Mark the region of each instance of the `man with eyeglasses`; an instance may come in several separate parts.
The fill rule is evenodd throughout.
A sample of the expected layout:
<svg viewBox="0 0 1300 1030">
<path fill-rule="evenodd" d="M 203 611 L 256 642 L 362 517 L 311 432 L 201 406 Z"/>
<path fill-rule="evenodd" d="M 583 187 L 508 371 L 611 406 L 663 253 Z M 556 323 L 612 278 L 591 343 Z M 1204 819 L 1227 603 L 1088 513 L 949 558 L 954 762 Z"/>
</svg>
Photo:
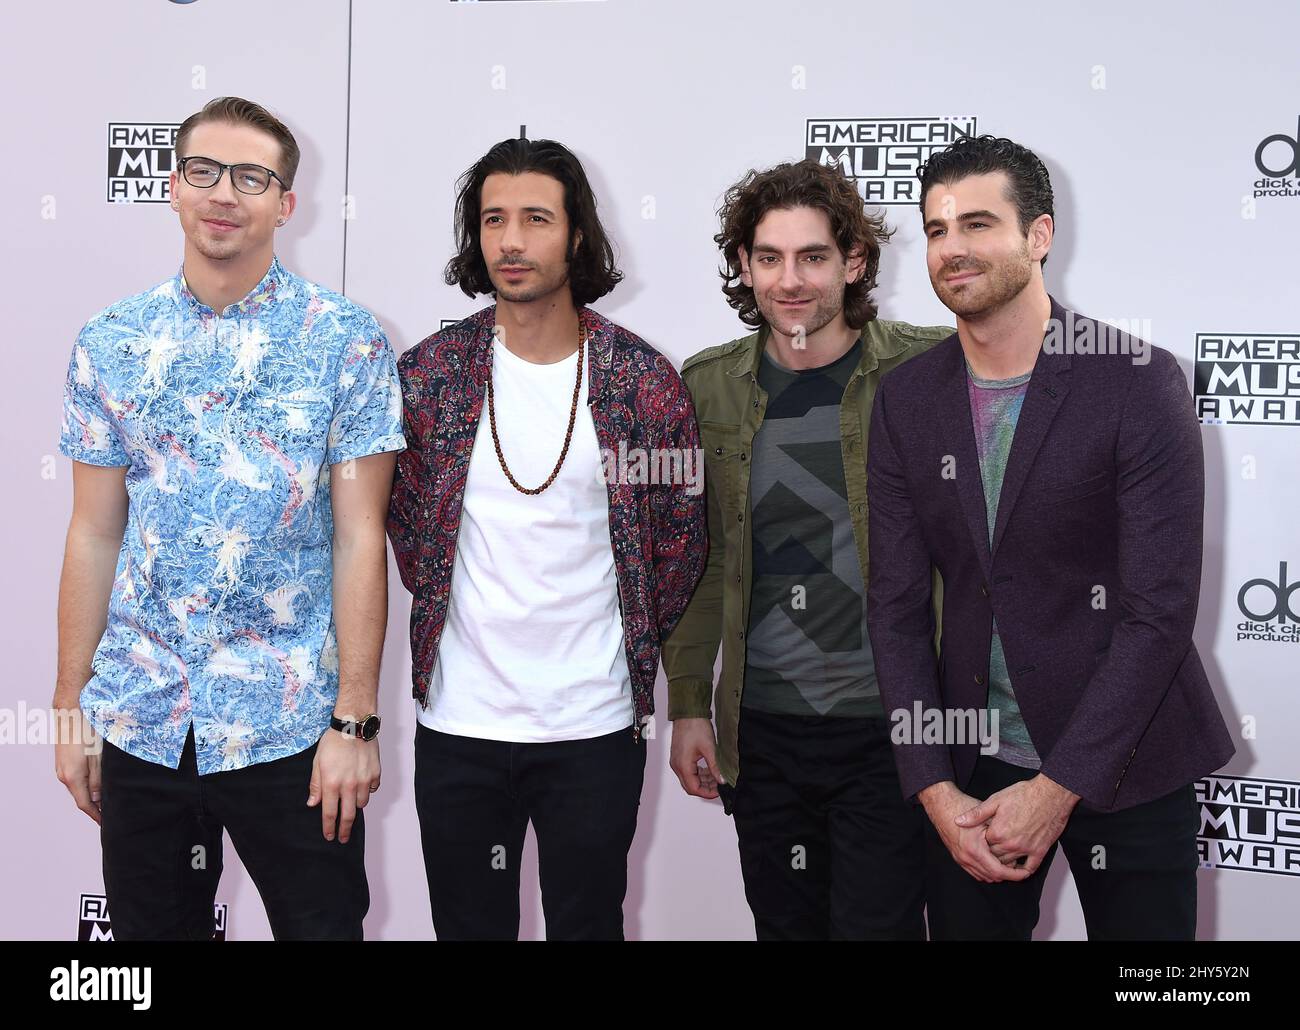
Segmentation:
<svg viewBox="0 0 1300 1030">
<path fill-rule="evenodd" d="M 53 704 L 68 727 L 88 725 L 90 746 L 69 731 L 56 743 L 56 772 L 82 810 L 100 825 L 105 887 L 115 939 L 210 939 L 225 830 L 263 898 L 276 939 L 360 939 L 368 904 L 362 810 L 379 783 L 377 687 L 387 608 L 384 520 L 397 452 L 405 448 L 395 361 L 383 331 L 369 311 L 284 269 L 274 253 L 274 233 L 293 216 L 299 149 L 289 129 L 261 106 L 238 98 L 218 98 L 178 129 L 170 198 L 185 234 L 183 267 L 173 279 L 108 307 L 81 330 L 68 369 L 60 450 L 73 460 L 73 507 L 60 586 L 58 675 Z"/>
</svg>

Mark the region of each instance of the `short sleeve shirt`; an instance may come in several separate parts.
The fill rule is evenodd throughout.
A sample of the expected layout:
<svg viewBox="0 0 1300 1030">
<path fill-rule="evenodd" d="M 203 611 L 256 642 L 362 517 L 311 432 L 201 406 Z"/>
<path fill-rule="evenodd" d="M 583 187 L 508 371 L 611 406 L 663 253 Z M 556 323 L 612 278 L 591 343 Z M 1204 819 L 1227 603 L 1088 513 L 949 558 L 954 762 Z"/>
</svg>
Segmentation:
<svg viewBox="0 0 1300 1030">
<path fill-rule="evenodd" d="M 287 757 L 310 747 L 327 728 L 338 694 L 338 653 L 332 614 L 332 518 L 329 466 L 371 454 L 403 450 L 402 403 L 394 356 L 374 316 L 348 299 L 288 272 L 277 259 L 246 298 L 218 313 L 195 298 L 181 273 L 151 290 L 116 303 L 87 323 L 74 346 L 65 388 L 60 451 L 77 462 L 127 467 L 128 519 L 110 598 L 107 622 L 80 705 L 103 738 L 138 758 L 176 768 L 192 724 L 201 775 Z"/>
</svg>

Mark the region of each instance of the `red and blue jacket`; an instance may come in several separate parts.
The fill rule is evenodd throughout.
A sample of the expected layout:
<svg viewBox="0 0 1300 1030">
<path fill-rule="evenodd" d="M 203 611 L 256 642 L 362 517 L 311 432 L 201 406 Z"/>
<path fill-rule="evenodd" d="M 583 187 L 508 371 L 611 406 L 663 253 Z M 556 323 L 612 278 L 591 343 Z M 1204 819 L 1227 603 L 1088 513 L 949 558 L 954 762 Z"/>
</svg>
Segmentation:
<svg viewBox="0 0 1300 1030">
<path fill-rule="evenodd" d="M 587 338 L 590 407 L 601 454 L 688 454 L 697 471 L 697 482 L 627 482 L 657 477 L 606 474 L 610 529 L 638 739 L 654 710 L 653 690 L 662 643 L 678 622 L 705 567 L 708 548 L 705 493 L 698 488 L 702 467 L 697 423 L 689 392 L 667 358 L 634 334 L 585 307 L 578 310 Z M 427 706 L 427 690 L 448 608 L 467 473 L 484 401 L 495 322 L 495 304 L 432 335 L 403 354 L 397 363 L 403 390 L 406 450 L 399 455 L 387 524 L 403 584 L 413 595 L 410 630 L 414 698 Z"/>
</svg>

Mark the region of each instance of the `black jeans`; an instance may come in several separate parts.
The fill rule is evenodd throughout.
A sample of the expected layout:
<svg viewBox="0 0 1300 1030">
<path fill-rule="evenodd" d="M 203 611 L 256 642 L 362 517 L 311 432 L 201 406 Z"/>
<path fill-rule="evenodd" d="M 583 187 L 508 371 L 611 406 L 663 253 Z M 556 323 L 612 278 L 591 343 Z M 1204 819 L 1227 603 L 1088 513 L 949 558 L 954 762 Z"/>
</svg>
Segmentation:
<svg viewBox="0 0 1300 1030">
<path fill-rule="evenodd" d="M 738 744 L 740 772 L 735 788 L 726 788 L 724 797 L 735 818 L 746 897 L 753 912 L 758 940 L 894 939 L 924 940 L 924 853 L 921 810 L 903 799 L 884 718 L 778 715 L 741 707 Z"/>
<path fill-rule="evenodd" d="M 362 939 L 362 921 L 370 903 L 364 864 L 364 819 L 359 809 L 348 844 L 323 838 L 320 806 L 306 806 L 316 744 L 292 757 L 202 776 L 198 775 L 192 727 L 178 769 L 139 759 L 105 742 L 102 757 L 101 835 L 105 889 L 114 940 L 208 940 L 213 936 L 215 895 L 222 870 L 223 829 L 228 831 L 236 850 L 262 898 L 275 939 Z"/>
<path fill-rule="evenodd" d="M 435 932 L 439 940 L 518 939 L 520 863 L 527 824 L 531 819 L 536 837 L 547 940 L 622 939 L 627 856 L 635 832 L 647 747 L 635 741 L 631 727 L 595 738 L 541 743 L 511 743 L 442 733 L 419 724 L 415 741 L 415 793 Z"/>
<path fill-rule="evenodd" d="M 1099 813 L 1076 806 L 1059 840 L 1073 873 L 1090 940 L 1194 940 L 1196 924 L 1199 810 L 1192 783 L 1161 798 L 1117 812 Z M 1055 843 L 1034 875 L 1024 881 L 987 884 L 975 880 L 955 862 L 927 818 L 929 924 L 933 940 L 1029 940 L 1039 917 L 1039 904 L 1046 875 L 1058 847 Z M 980 800 L 1014 783 L 1034 777 L 1037 773 L 982 755 L 964 792 Z"/>
</svg>

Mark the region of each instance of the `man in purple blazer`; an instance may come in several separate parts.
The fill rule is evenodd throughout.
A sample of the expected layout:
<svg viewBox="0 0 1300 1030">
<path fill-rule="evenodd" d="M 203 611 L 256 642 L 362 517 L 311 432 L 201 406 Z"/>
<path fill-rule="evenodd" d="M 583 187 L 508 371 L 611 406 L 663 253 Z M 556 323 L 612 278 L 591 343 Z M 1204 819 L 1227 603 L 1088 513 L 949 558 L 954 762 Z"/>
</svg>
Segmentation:
<svg viewBox="0 0 1300 1030">
<path fill-rule="evenodd" d="M 958 141 L 923 168 L 921 202 L 930 278 L 938 297 L 957 317 L 958 333 L 882 378 L 869 437 L 869 631 L 904 792 L 927 810 L 928 918 L 934 939 L 1030 939 L 1044 880 L 1059 840 L 1075 879 L 1091 939 L 1192 939 L 1195 933 L 1198 808 L 1192 781 L 1221 767 L 1235 750 L 1192 640 L 1200 587 L 1204 479 L 1201 442 L 1185 378 L 1171 354 L 1060 306 L 1045 290 L 1041 269 L 1054 238 L 1052 190 L 1043 162 L 1021 145 L 987 136 Z M 931 604 L 931 566 L 943 580 L 942 639 L 936 662 Z"/>
</svg>

